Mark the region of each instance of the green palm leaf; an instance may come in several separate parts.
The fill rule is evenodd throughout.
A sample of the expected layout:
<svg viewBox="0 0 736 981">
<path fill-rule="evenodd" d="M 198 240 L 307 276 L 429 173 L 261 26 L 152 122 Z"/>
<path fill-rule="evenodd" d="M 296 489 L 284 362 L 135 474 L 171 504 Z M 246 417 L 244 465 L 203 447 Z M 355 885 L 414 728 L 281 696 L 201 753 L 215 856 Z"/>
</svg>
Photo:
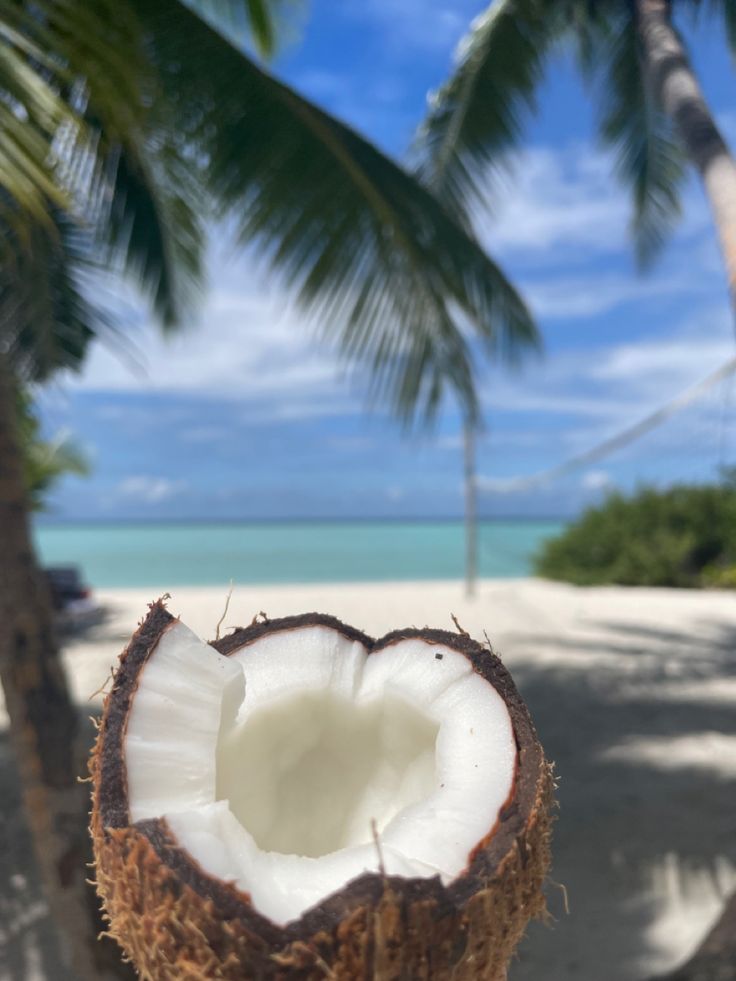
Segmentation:
<svg viewBox="0 0 736 981">
<path fill-rule="evenodd" d="M 201 281 L 202 211 L 190 160 L 182 160 L 171 110 L 163 119 L 156 98 L 156 83 L 141 24 L 132 5 L 103 0 L 81 3 L 76 0 L 50 0 L 37 4 L 33 16 L 8 1 L 0 3 L 0 90 L 7 94 L 0 102 L 0 184 L 7 207 L 0 217 L 8 227 L 14 225 L 22 248 L 24 214 L 28 214 L 36 249 L 39 223 L 46 222 L 48 232 L 58 231 L 57 219 L 48 215 L 49 207 L 60 208 L 97 238 L 98 258 L 136 278 L 163 323 L 174 324 L 193 303 L 193 288 Z"/>
<path fill-rule="evenodd" d="M 156 42 L 155 57 L 166 96 L 176 93 L 188 112 L 179 123 L 207 160 L 206 180 L 214 196 L 236 225 L 240 242 L 257 242 L 261 259 L 280 272 L 305 308 L 347 357 L 362 361 L 374 379 L 374 393 L 408 419 L 415 411 L 429 418 L 449 385 L 471 415 L 476 411 L 469 340 L 474 335 L 487 351 L 510 350 L 538 340 L 529 312 L 497 266 L 412 177 L 356 133 L 257 67 L 245 54 L 176 0 L 168 0 L 140 10 Z M 175 19 L 184 29 L 169 29 Z"/>
<path fill-rule="evenodd" d="M 23 318 L 13 326 L 13 350 L 30 360 L 34 337 L 39 344 L 38 375 L 45 376 L 56 364 L 80 359 L 89 336 L 105 325 L 73 283 L 72 262 L 88 261 L 93 247 L 100 262 L 135 276 L 164 324 L 178 323 L 192 302 L 192 290 L 201 280 L 202 225 L 214 200 L 243 243 L 255 243 L 264 262 L 278 271 L 336 348 L 368 372 L 374 397 L 390 404 L 404 418 L 431 417 L 448 390 L 459 398 L 469 419 L 477 413 L 472 363 L 475 349 L 510 355 L 538 342 L 535 327 L 519 295 L 474 240 L 416 180 L 350 129 L 257 67 L 247 55 L 203 17 L 243 18 L 263 49 L 268 47 L 264 2 L 186 4 L 181 0 L 113 5 L 111 0 L 41 0 L 34 23 L 24 26 L 24 41 L 55 52 L 47 74 L 50 92 L 69 105 L 70 113 L 56 128 L 53 141 L 54 177 L 70 199 L 81 248 L 64 268 L 51 236 L 39 238 L 38 222 L 32 223 L 34 243 L 6 273 L 5 296 L 20 289 L 20 274 L 39 261 L 49 265 L 38 296 L 22 297 Z M 60 295 L 69 301 L 64 351 L 51 344 L 51 311 Z M 61 229 L 58 206 L 51 221 L 59 245 L 68 245 L 71 225 Z M 28 180 L 46 208 L 52 203 L 37 173 Z M 45 303 L 45 312 L 29 315 L 30 304 Z M 22 211 L 21 203 L 10 195 L 11 213 Z M 88 313 L 88 331 L 79 328 Z"/>
<path fill-rule="evenodd" d="M 181 141 L 177 139 L 175 112 L 161 101 L 144 27 L 133 5 L 101 0 L 80 5 L 76 0 L 55 1 L 49 8 L 47 23 L 57 50 L 77 81 L 79 111 L 84 123 L 83 137 L 67 147 L 65 179 L 76 198 L 85 200 L 84 221 L 95 230 L 101 262 L 130 276 L 139 286 L 165 327 L 180 322 L 193 305 L 202 274 L 203 220 L 206 214 L 190 159 L 184 161 Z"/>
<path fill-rule="evenodd" d="M 75 369 L 80 366 L 92 338 L 113 328 L 109 318 L 89 300 L 90 289 L 85 288 L 85 274 L 94 270 L 91 242 L 75 222 L 69 220 L 61 210 L 47 209 L 47 221 L 33 225 L 26 223 L 23 243 L 19 241 L 12 229 L 4 228 L 4 238 L 14 245 L 13 260 L 0 263 L 0 335 L 5 353 L 9 355 L 17 376 L 28 381 L 43 381 L 60 369 Z"/>
<path fill-rule="evenodd" d="M 629 17 L 624 20 L 612 20 L 599 35 L 596 47 L 603 66 L 600 72 L 601 112 L 600 130 L 604 143 L 612 147 L 617 155 L 617 170 L 624 183 L 632 189 L 634 205 L 632 229 L 638 261 L 646 267 L 658 253 L 681 213 L 680 190 L 686 174 L 686 160 L 673 132 L 671 122 L 657 106 L 643 71 L 635 26 Z"/>
<path fill-rule="evenodd" d="M 598 82 L 601 111 L 600 131 L 604 142 L 616 151 L 618 175 L 632 189 L 634 204 L 632 231 L 639 260 L 643 266 L 651 262 L 680 214 L 680 190 L 686 167 L 670 123 L 654 101 L 642 71 L 631 5 L 614 0 L 556 0 L 555 4 L 534 0 L 497 0 L 477 22 L 463 46 L 463 57 L 449 82 L 441 89 L 419 136 L 420 172 L 454 212 L 468 214 L 474 203 L 486 196 L 493 168 L 519 140 L 524 115 L 534 109 L 534 92 L 541 79 L 545 59 L 553 44 L 566 36 L 575 39 L 583 73 Z M 736 5 L 732 0 L 719 0 L 725 9 L 733 13 Z"/>
<path fill-rule="evenodd" d="M 192 167 L 171 143 L 160 145 L 112 146 L 105 161 L 108 179 L 103 184 L 102 208 L 96 226 L 101 259 L 109 268 L 118 270 L 134 280 L 149 301 L 160 322 L 167 328 L 184 322 L 196 306 L 203 273 L 204 221 L 208 210 L 200 188 L 192 174 Z"/>
<path fill-rule="evenodd" d="M 75 125 L 74 115 L 49 79 L 57 69 L 52 60 L 24 28 L 33 21 L 17 4 L 4 0 L 0 4 L 0 144 L 0 188 L 2 200 L 0 215 L 7 222 L 12 219 L 18 229 L 19 209 L 32 215 L 35 221 L 46 221 L 48 201 L 61 205 L 67 201 L 63 190 L 54 179 L 51 157 L 51 145 L 58 128 L 64 123 Z"/>
<path fill-rule="evenodd" d="M 454 214 L 467 215 L 475 204 L 487 200 L 489 179 L 507 151 L 516 147 L 521 136 L 524 117 L 535 109 L 535 90 L 542 77 L 546 56 L 557 35 L 565 3 L 550 4 L 540 0 L 496 0 L 474 23 L 469 34 L 462 43 L 460 60 L 452 76 L 434 97 L 428 116 L 418 135 L 416 149 L 419 159 L 419 174 Z"/>
<path fill-rule="evenodd" d="M 41 424 L 28 389 L 21 386 L 16 389 L 16 427 L 22 455 L 25 481 L 32 510 L 43 510 L 45 494 L 66 474 L 84 476 L 89 473 L 89 463 L 80 449 L 69 437 L 61 433 L 50 439 L 44 437 Z"/>
<path fill-rule="evenodd" d="M 694 0 L 699 12 L 702 8 L 708 14 L 722 18 L 725 30 L 726 37 L 732 52 L 736 55 L 736 0 Z"/>
<path fill-rule="evenodd" d="M 261 54 L 265 56 L 273 55 L 276 46 L 275 11 L 278 3 L 273 0 L 190 0 L 190 6 L 229 36 L 242 37 L 251 36 Z"/>
</svg>

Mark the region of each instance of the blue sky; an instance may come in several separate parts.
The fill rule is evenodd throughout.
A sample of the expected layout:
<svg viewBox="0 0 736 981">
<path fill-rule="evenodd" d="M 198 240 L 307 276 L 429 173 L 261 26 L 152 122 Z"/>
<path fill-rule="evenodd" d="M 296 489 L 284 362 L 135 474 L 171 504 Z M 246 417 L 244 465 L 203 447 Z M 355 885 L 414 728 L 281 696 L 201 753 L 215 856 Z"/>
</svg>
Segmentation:
<svg viewBox="0 0 736 981">
<path fill-rule="evenodd" d="M 672 241 L 649 276 L 637 276 L 627 236 L 629 204 L 595 138 L 592 105 L 563 52 L 552 64 L 517 167 L 497 193 L 493 215 L 479 216 L 478 230 L 489 249 L 523 291 L 537 317 L 545 340 L 545 354 L 513 374 L 490 365 L 479 374 L 487 428 L 477 451 L 482 514 L 490 515 L 570 515 L 615 487 L 711 478 L 721 463 L 736 463 L 736 383 L 725 382 L 698 403 L 634 445 L 568 477 L 521 493 L 507 488 L 507 479 L 537 472 L 596 444 L 704 377 L 735 353 L 724 279 L 705 200 L 695 179 L 687 189 L 685 215 Z M 434 434 L 407 438 L 382 411 L 367 412 L 359 375 L 318 343 L 277 280 L 265 282 L 251 255 L 236 255 L 216 233 L 212 245 L 209 294 L 189 330 L 168 342 L 161 341 L 134 299 L 121 292 L 120 311 L 129 328 L 130 352 L 124 358 L 98 345 L 80 377 L 60 379 L 40 397 L 47 432 L 69 432 L 84 447 L 94 467 L 90 478 L 64 480 L 50 503 L 54 519 L 255 518 L 369 516 L 448 516 L 462 513 L 461 450 L 457 415 L 448 405 Z M 339 4 L 316 0 L 288 30 L 289 37 L 274 67 L 283 78 L 359 129 L 397 158 L 403 156 L 425 111 L 427 95 L 449 73 L 453 52 L 480 5 L 466 0 L 344 0 Z M 736 138 L 733 68 L 719 35 L 704 23 L 688 35 L 707 96 L 728 134 Z"/>
</svg>

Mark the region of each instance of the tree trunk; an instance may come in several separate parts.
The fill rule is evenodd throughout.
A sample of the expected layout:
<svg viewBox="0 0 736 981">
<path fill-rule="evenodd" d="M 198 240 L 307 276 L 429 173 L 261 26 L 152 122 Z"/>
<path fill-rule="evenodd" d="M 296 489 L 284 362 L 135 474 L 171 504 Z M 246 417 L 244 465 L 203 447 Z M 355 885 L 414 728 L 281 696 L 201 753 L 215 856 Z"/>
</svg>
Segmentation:
<svg viewBox="0 0 736 981">
<path fill-rule="evenodd" d="M 672 120 L 688 155 L 700 173 L 712 210 L 726 267 L 732 304 L 736 307 L 736 162 L 707 105 L 684 48 L 671 20 L 671 0 L 633 0 L 645 69 L 657 99 L 663 110 Z"/>
<path fill-rule="evenodd" d="M 64 957 L 83 981 L 111 977 L 99 960 L 105 957 L 96 938 L 100 925 L 95 923 L 96 903 L 85 881 L 90 852 L 86 823 L 88 800 L 86 788 L 77 778 L 84 771 L 79 738 L 78 712 L 72 703 L 54 641 L 51 606 L 47 586 L 36 564 L 30 536 L 20 452 L 17 438 L 13 375 L 6 356 L 0 353 L 0 673 L 10 724 L 10 735 L 21 779 L 24 802 L 35 845 L 36 855 Z"/>
<path fill-rule="evenodd" d="M 659 104 L 672 120 L 688 155 L 700 173 L 713 214 L 726 267 L 732 307 L 736 310 L 736 162 L 710 111 L 671 18 L 671 0 L 633 0 L 646 73 Z M 690 961 L 661 981 L 736 981 L 736 893 L 728 903 L 722 917 Z"/>
</svg>

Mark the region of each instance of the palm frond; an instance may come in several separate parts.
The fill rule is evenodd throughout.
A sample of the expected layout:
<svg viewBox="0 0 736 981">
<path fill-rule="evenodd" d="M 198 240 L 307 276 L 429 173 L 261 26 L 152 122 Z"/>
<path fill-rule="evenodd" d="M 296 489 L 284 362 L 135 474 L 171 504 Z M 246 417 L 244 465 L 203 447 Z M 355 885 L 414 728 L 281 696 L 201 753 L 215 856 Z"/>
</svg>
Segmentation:
<svg viewBox="0 0 736 981">
<path fill-rule="evenodd" d="M 10 0 L 0 0 L 0 88 L 6 95 L 0 102 L 0 182 L 8 208 L 0 211 L 0 220 L 21 236 L 26 212 L 37 237 L 37 224 L 45 222 L 49 231 L 59 230 L 48 208 L 63 209 L 96 235 L 100 258 L 136 279 L 164 324 L 176 323 L 190 307 L 201 276 L 202 230 L 201 200 L 195 192 L 191 161 L 185 159 L 176 131 L 174 111 L 157 100 L 156 79 L 135 5 L 107 0 L 38 0 L 32 11 Z"/>
<path fill-rule="evenodd" d="M 355 132 L 260 69 L 244 53 L 176 0 L 163 0 L 141 14 L 149 23 L 162 84 L 188 108 L 180 120 L 183 132 L 200 147 L 207 164 L 206 178 L 213 196 L 236 226 L 240 242 L 256 243 L 260 258 L 281 274 L 303 306 L 346 357 L 360 361 L 375 379 L 374 391 L 404 417 L 430 416 L 449 385 L 471 414 L 476 411 L 468 338 L 478 337 L 486 350 L 512 349 L 537 342 L 535 328 L 524 303 L 497 266 L 417 181 Z"/>
<path fill-rule="evenodd" d="M 632 230 L 638 262 L 644 267 L 648 266 L 658 253 L 681 214 L 680 192 L 686 173 L 686 160 L 674 134 L 671 122 L 657 105 L 643 68 L 635 26 L 630 18 L 613 20 L 599 36 L 597 49 L 599 53 L 601 106 L 600 132 L 604 143 L 612 148 L 616 154 L 617 171 L 624 184 L 631 188 L 634 207 Z"/>
<path fill-rule="evenodd" d="M 81 450 L 71 438 L 62 432 L 49 439 L 44 436 L 41 424 L 29 390 L 23 386 L 16 386 L 16 426 L 23 462 L 25 481 L 32 510 L 43 510 L 47 493 L 61 478 L 68 474 L 83 476 L 89 474 L 89 462 Z"/>
<path fill-rule="evenodd" d="M 95 224 L 102 259 L 109 268 L 116 269 L 133 280 L 149 300 L 153 310 L 164 327 L 172 327 L 182 323 L 196 306 L 203 275 L 204 221 L 209 210 L 192 172 L 193 167 L 163 131 L 136 146 L 118 144 L 110 148 L 105 161 L 106 178 L 102 183 L 102 208 Z"/>
<path fill-rule="evenodd" d="M 166 327 L 180 322 L 191 308 L 202 276 L 203 221 L 205 217 L 191 161 L 184 158 L 185 149 L 176 132 L 175 103 L 162 103 L 143 25 L 132 3 L 119 4 L 110 0 L 54 0 L 45 19 L 59 56 L 68 65 L 78 89 L 70 93 L 85 124 L 79 139 L 66 145 L 64 181 L 78 197 L 85 199 L 85 222 L 95 230 L 101 260 L 133 279 L 151 302 L 154 312 Z"/>
<path fill-rule="evenodd" d="M 6 0 L 0 3 L 0 149 L 0 188 L 3 205 L 0 217 L 6 222 L 13 220 L 18 228 L 21 214 L 28 213 L 37 223 L 46 221 L 48 202 L 61 206 L 66 203 L 66 196 L 53 176 L 52 141 L 61 124 L 76 125 L 75 116 L 51 81 L 58 69 L 49 55 L 29 33 L 28 28 L 36 23 L 19 5 Z"/>
<path fill-rule="evenodd" d="M 273 55 L 276 45 L 275 9 L 277 5 L 277 0 L 189 0 L 189 5 L 225 34 L 239 38 L 251 36 L 259 52 L 266 57 Z"/>
<path fill-rule="evenodd" d="M 142 124 L 146 117 L 153 94 L 153 80 L 144 48 L 140 23 L 130 3 L 117 3 L 112 0 L 41 0 L 40 7 L 43 12 L 42 27 L 46 44 L 66 70 L 70 83 L 63 93 L 71 105 L 81 113 L 89 103 L 94 107 L 110 140 L 124 138 L 133 126 Z"/>
<path fill-rule="evenodd" d="M 470 32 L 461 45 L 458 65 L 449 80 L 433 97 L 429 113 L 418 134 L 415 149 L 419 161 L 418 172 L 423 180 L 441 199 L 453 214 L 467 216 L 475 203 L 487 201 L 489 181 L 494 167 L 501 165 L 504 154 L 518 145 L 525 119 L 535 109 L 535 90 L 542 77 L 546 56 L 557 35 L 563 4 L 550 4 L 540 0 L 495 0 L 473 24 Z"/>
<path fill-rule="evenodd" d="M 8 228 L 3 229 L 5 236 L 14 243 L 13 260 L 0 263 L 0 337 L 3 348 L 11 358 L 17 377 L 29 381 L 42 381 L 60 369 L 76 369 L 81 365 L 91 339 L 112 327 L 109 318 L 92 303 L 82 281 L 85 269 L 89 269 L 93 260 L 90 239 L 62 212 L 49 207 L 47 212 L 54 225 L 50 230 L 46 222 L 27 226 L 23 242 Z"/>
<path fill-rule="evenodd" d="M 108 0 L 38 0 L 32 5 L 19 4 L 13 0 L 0 0 L 0 123 L 0 185 L 17 205 L 10 213 L 18 219 L 27 210 L 35 222 L 46 219 L 45 205 L 73 209 L 75 201 L 74 168 L 80 158 L 86 164 L 96 148 L 95 135 L 82 123 L 85 110 L 91 104 L 103 125 L 107 142 L 127 138 L 146 118 L 152 88 L 138 23 L 130 4 L 118 4 Z"/>
<path fill-rule="evenodd" d="M 696 10 L 696 14 L 702 10 L 710 16 L 722 18 L 727 40 L 732 53 L 736 55 L 736 0 L 695 0 Z"/>
</svg>

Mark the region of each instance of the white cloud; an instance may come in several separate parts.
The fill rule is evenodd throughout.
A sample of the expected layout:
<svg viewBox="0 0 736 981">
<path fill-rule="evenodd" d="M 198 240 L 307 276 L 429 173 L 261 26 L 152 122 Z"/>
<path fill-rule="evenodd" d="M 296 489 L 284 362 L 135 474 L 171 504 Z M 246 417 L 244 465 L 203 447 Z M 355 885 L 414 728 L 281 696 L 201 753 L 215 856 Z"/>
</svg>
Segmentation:
<svg viewBox="0 0 736 981">
<path fill-rule="evenodd" d="M 187 488 L 186 482 L 172 480 L 165 477 L 145 475 L 135 475 L 126 478 L 118 485 L 117 492 L 119 496 L 139 503 L 154 504 L 160 503 L 177 495 Z"/>
<path fill-rule="evenodd" d="M 516 431 L 507 434 L 502 454 L 488 453 L 489 468 L 497 471 L 479 476 L 479 489 L 492 494 L 523 494 L 551 483 L 545 474 L 570 458 L 591 449 L 640 420 L 707 377 L 735 354 L 728 311 L 706 311 L 703 316 L 683 324 L 668 337 L 568 352 L 531 368 L 514 382 L 507 377 L 498 377 L 486 402 L 494 434 L 494 413 L 502 412 L 520 416 L 515 428 L 531 413 L 526 433 L 540 435 L 538 415 L 571 417 L 568 423 L 561 417 L 529 454 Z M 657 429 L 612 455 L 612 464 L 620 464 L 623 454 L 653 480 L 663 473 L 663 462 L 689 460 L 688 479 L 709 475 L 719 458 L 727 460 L 730 446 L 726 438 L 728 420 L 734 418 L 729 395 L 736 381 L 725 380 L 672 418 L 672 424 Z M 593 469 L 576 478 L 581 492 L 599 491 L 613 482 L 606 471 Z"/>
<path fill-rule="evenodd" d="M 646 340 L 613 347 L 591 365 L 590 374 L 592 378 L 605 382 L 623 384 L 645 390 L 659 389 L 663 383 L 670 389 L 699 381 L 699 375 L 705 375 L 734 355 L 734 341 L 719 329 L 724 320 L 722 316 L 705 314 L 702 318 L 702 325 L 696 333 L 664 340 Z"/>
<path fill-rule="evenodd" d="M 627 230 L 627 209 L 625 196 L 610 178 L 609 174 L 585 164 L 585 156 L 591 151 L 587 145 L 583 153 L 579 147 L 572 151 L 538 147 L 527 150 L 513 163 L 512 176 L 504 178 L 491 194 L 494 205 L 493 215 L 481 224 L 481 233 L 491 249 L 507 251 L 519 250 L 541 252 L 563 244 L 567 248 L 591 248 L 600 253 L 609 253 L 625 246 Z"/>
<path fill-rule="evenodd" d="M 232 263 L 215 262 L 213 272 L 214 286 L 196 326 L 166 341 L 149 325 L 130 328 L 138 369 L 96 344 L 80 379 L 69 379 L 69 387 L 100 391 L 178 393 L 238 401 L 254 422 L 363 411 L 361 384 L 354 386 L 333 350 L 318 341 L 278 283 L 270 289 L 252 271 L 252 254 Z M 628 200 L 611 176 L 611 160 L 583 144 L 556 149 L 533 147 L 523 156 L 485 236 L 491 250 L 532 262 L 519 281 L 540 321 L 591 319 L 629 303 L 648 304 L 639 316 L 642 334 L 661 323 L 658 301 L 696 300 L 712 286 L 702 267 L 713 258 L 701 235 L 694 243 L 689 265 L 644 279 L 606 268 L 601 259 L 628 254 L 627 226 Z M 729 355 L 731 340 L 723 334 L 725 304 L 704 315 L 687 337 L 681 330 L 666 341 L 655 340 L 574 350 L 531 365 L 518 377 L 483 368 L 485 383 L 482 393 L 487 409 L 593 418 L 614 426 L 625 424 L 697 380 Z M 339 89 L 339 76 L 326 72 L 312 72 L 312 87 L 331 94 Z M 425 5 L 413 1 L 398 16 L 404 26 L 411 17 L 430 18 Z M 365 16 L 388 15 L 395 7 L 386 0 L 369 0 Z M 710 220 L 702 208 L 686 225 L 691 233 Z M 457 438 L 448 436 L 442 445 L 454 450 Z M 105 410 L 112 414 L 128 410 L 112 406 Z"/>
<path fill-rule="evenodd" d="M 596 491 L 605 489 L 611 486 L 612 482 L 611 478 L 608 472 L 603 470 L 591 470 L 584 473 L 581 478 L 581 485 L 585 490 Z"/>
<path fill-rule="evenodd" d="M 524 478 L 510 477 L 512 478 L 499 477 L 477 474 L 475 482 L 476 486 L 479 492 L 483 493 L 502 494 L 518 494 L 523 488 L 523 482 Z"/>
<path fill-rule="evenodd" d="M 298 403 L 300 412 L 308 411 L 312 402 L 320 414 L 331 411 L 338 398 L 344 403 L 350 391 L 337 358 L 326 345 L 318 343 L 312 332 L 290 304 L 276 293 L 269 295 L 246 280 L 241 293 L 232 289 L 215 291 L 208 299 L 196 325 L 169 338 L 163 338 L 151 324 L 129 332 L 142 367 L 134 371 L 130 363 L 121 361 L 114 352 L 100 344 L 95 345 L 81 375 L 70 377 L 67 382 L 70 388 L 111 392 L 162 392 L 209 396 L 253 403 L 258 409 L 270 404 L 276 412 L 288 413 L 290 405 Z"/>
<path fill-rule="evenodd" d="M 520 277 L 518 284 L 532 311 L 539 320 L 569 320 L 575 318 L 590 318 L 632 303 L 642 304 L 647 301 L 664 299 L 709 292 L 710 283 L 704 280 L 698 269 L 691 268 L 687 274 L 674 278 L 670 275 L 645 278 L 629 275 L 614 276 L 596 272 L 572 277 L 564 275 L 542 281 Z"/>
<path fill-rule="evenodd" d="M 178 437 L 181 442 L 188 443 L 199 443 L 210 444 L 218 442 L 223 439 L 230 437 L 231 433 L 226 427 L 213 425 L 198 425 L 187 428 L 183 428 L 178 431 Z"/>
<path fill-rule="evenodd" d="M 573 253 L 585 259 L 630 251 L 629 225 L 631 216 L 631 195 L 615 178 L 615 165 L 611 155 L 598 150 L 589 142 L 574 142 L 560 148 L 540 145 L 529 147 L 512 158 L 509 171 L 487 177 L 492 211 L 485 216 L 479 213 L 476 223 L 480 236 L 491 252 L 512 255 L 522 254 L 526 258 L 544 258 L 546 264 L 561 264 L 561 249 L 566 257 Z M 684 218 L 679 227 L 679 235 L 691 237 L 710 227 L 710 215 L 700 193 L 692 185 L 685 192 Z"/>
<path fill-rule="evenodd" d="M 406 494 L 405 490 L 401 487 L 397 486 L 389 486 L 385 491 L 385 495 L 388 500 L 392 502 L 397 502 L 405 498 Z"/>
<path fill-rule="evenodd" d="M 452 3 L 441 0 L 354 0 L 346 0 L 344 7 L 354 18 L 379 24 L 385 31 L 385 47 L 393 46 L 423 51 L 445 51 L 449 54 L 468 30 L 473 16 L 477 13 L 478 7 L 476 0 L 456 0 Z"/>
<path fill-rule="evenodd" d="M 367 435 L 351 435 L 349 436 L 338 436 L 330 437 L 327 441 L 327 445 L 336 450 L 342 452 L 363 452 L 372 449 L 378 444 L 374 437 Z"/>
<path fill-rule="evenodd" d="M 487 386 L 486 406 L 490 411 L 519 412 L 545 412 L 584 417 L 595 417 L 616 424 L 631 422 L 700 381 L 734 355 L 734 344 L 729 311 L 725 306 L 716 308 L 708 306 L 698 315 L 674 327 L 667 337 L 570 350 L 528 365 L 518 376 L 510 376 L 496 371 L 493 383 Z"/>
</svg>

